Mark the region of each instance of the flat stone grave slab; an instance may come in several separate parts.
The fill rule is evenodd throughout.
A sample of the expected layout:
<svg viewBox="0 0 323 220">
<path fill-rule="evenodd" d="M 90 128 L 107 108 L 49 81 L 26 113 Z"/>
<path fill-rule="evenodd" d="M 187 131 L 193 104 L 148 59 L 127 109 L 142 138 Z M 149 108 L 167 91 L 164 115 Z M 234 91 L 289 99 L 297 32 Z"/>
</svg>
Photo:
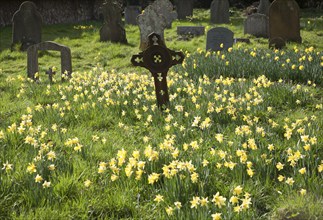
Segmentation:
<svg viewBox="0 0 323 220">
<path fill-rule="evenodd" d="M 180 35 L 187 35 L 200 36 L 205 34 L 205 27 L 203 26 L 177 26 L 177 34 Z"/>
</svg>

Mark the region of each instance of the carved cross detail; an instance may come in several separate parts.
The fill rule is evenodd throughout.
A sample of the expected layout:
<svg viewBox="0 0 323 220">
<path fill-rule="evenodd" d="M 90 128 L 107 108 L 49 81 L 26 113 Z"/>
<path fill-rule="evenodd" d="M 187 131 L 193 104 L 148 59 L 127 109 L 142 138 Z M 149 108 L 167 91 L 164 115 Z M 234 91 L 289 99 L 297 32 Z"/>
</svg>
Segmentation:
<svg viewBox="0 0 323 220">
<path fill-rule="evenodd" d="M 144 51 L 139 53 L 140 54 L 133 55 L 131 61 L 134 66 L 140 66 L 145 68 L 149 70 L 154 78 L 156 96 L 157 100 L 157 104 L 159 108 L 165 108 L 169 101 L 168 89 L 167 85 L 167 81 L 166 79 L 169 68 L 177 64 L 181 64 L 186 56 L 181 52 L 176 52 L 165 47 L 161 41 L 161 37 L 155 33 L 153 33 L 148 36 L 149 42 L 148 48 Z"/>
<path fill-rule="evenodd" d="M 48 75 L 50 83 L 54 82 L 53 81 L 53 76 L 57 73 L 51 69 L 53 68 L 48 68 L 50 69 L 46 71 L 47 76 Z"/>
</svg>

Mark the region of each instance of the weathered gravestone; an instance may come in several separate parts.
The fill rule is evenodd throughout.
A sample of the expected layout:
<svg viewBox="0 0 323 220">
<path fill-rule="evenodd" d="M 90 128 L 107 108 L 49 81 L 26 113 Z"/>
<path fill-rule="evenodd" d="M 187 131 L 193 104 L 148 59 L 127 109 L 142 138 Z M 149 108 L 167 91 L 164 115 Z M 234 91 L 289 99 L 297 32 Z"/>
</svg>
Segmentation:
<svg viewBox="0 0 323 220">
<path fill-rule="evenodd" d="M 220 24 L 225 23 L 229 23 L 230 19 L 229 18 L 229 1 L 227 0 L 213 0 L 211 4 L 211 9 L 210 7 L 211 13 L 211 23 Z"/>
<path fill-rule="evenodd" d="M 12 26 L 12 46 L 18 43 L 21 43 L 21 50 L 25 50 L 31 45 L 41 42 L 41 34 L 42 18 L 40 14 L 37 10 L 36 6 L 33 2 L 25 1 L 20 6 L 19 10 L 14 13 L 12 20 L 13 25 Z"/>
<path fill-rule="evenodd" d="M 295 0 L 276 0 L 270 5 L 269 16 L 269 38 L 272 39 L 277 38 L 281 38 L 285 41 L 291 41 L 301 43 L 302 40 L 300 34 L 300 19 L 299 15 L 300 11 L 299 7 Z"/>
<path fill-rule="evenodd" d="M 126 6 L 125 9 L 125 22 L 126 24 L 137 25 L 137 18 L 139 14 L 140 16 L 141 11 L 141 7 L 139 6 L 133 6 L 129 5 L 131 6 Z"/>
<path fill-rule="evenodd" d="M 269 28 L 268 25 L 269 23 L 267 15 L 256 13 L 247 17 L 247 18 L 244 23 L 244 34 L 250 34 L 257 37 L 262 37 L 267 38 L 268 36 L 268 32 Z"/>
<path fill-rule="evenodd" d="M 37 79 L 37 77 L 35 77 L 35 73 L 39 72 L 38 59 L 38 51 L 44 51 L 49 50 L 56 51 L 60 51 L 61 55 L 61 68 L 62 78 L 63 80 L 65 76 L 70 77 L 72 72 L 71 52 L 69 48 L 63 45 L 58 44 L 54 42 L 48 41 L 44 42 L 41 42 L 41 43 L 30 46 L 27 51 L 27 73 L 29 78 L 33 79 Z M 52 75 L 54 73 L 47 73 Z"/>
<path fill-rule="evenodd" d="M 178 15 L 178 19 L 186 19 L 186 17 L 194 16 L 193 15 L 193 5 L 194 1 L 192 0 L 175 0 L 176 10 Z"/>
<path fill-rule="evenodd" d="M 148 46 L 146 50 L 136 55 L 133 55 L 131 61 L 134 66 L 140 66 L 145 68 L 149 70 L 152 74 L 154 78 L 155 88 L 157 103 L 159 108 L 165 108 L 169 102 L 169 99 L 167 83 L 167 79 L 166 79 L 169 68 L 174 65 L 182 63 L 184 59 L 184 54 L 181 52 L 176 52 L 169 49 L 165 47 L 160 36 L 155 33 L 153 33 L 148 36 L 149 41 Z"/>
<path fill-rule="evenodd" d="M 103 4 L 102 9 L 104 19 L 104 23 L 100 30 L 100 41 L 107 41 L 123 43 L 127 43 L 126 34 L 122 21 L 122 12 L 121 5 L 119 1 L 112 0 L 108 0 Z"/>
<path fill-rule="evenodd" d="M 225 50 L 233 46 L 233 39 L 234 33 L 230 30 L 226 28 L 222 27 L 211 28 L 207 33 L 207 39 L 206 50 L 216 51 Z"/>
<path fill-rule="evenodd" d="M 177 19 L 177 15 L 178 17 L 176 10 L 174 10 L 174 7 L 172 3 L 168 0 L 155 0 L 152 5 L 156 8 L 157 13 L 159 13 L 165 17 L 166 21 L 166 28 L 171 28 L 173 20 Z"/>
<path fill-rule="evenodd" d="M 205 27 L 203 26 L 177 26 L 177 34 L 180 35 L 190 35 L 197 36 L 204 35 L 205 33 Z"/>
<path fill-rule="evenodd" d="M 258 5 L 257 13 L 267 15 L 268 17 L 269 13 L 270 4 L 269 0 L 260 0 L 259 7 Z"/>
<path fill-rule="evenodd" d="M 159 6 L 156 4 L 151 4 L 146 7 L 142 14 L 137 17 L 137 19 L 140 31 L 141 40 L 140 44 L 140 48 L 142 51 L 146 49 L 147 48 L 149 43 L 148 36 L 153 32 L 159 35 L 161 39 L 161 43 L 165 45 L 164 36 L 164 30 L 167 26 L 167 21 L 165 17 L 159 10 Z M 154 2 L 155 3 L 158 1 Z"/>
</svg>

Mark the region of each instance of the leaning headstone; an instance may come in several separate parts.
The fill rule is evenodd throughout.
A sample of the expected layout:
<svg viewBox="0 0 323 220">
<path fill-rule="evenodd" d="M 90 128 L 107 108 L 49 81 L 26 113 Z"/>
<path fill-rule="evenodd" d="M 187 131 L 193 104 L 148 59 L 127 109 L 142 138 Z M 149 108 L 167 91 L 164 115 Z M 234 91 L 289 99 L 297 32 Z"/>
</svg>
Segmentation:
<svg viewBox="0 0 323 220">
<path fill-rule="evenodd" d="M 269 38 L 272 39 L 277 38 L 281 38 L 285 41 L 291 41 L 301 43 L 302 40 L 300 34 L 300 10 L 298 5 L 295 0 L 276 0 L 270 5 L 269 16 Z"/>
<path fill-rule="evenodd" d="M 193 5 L 194 1 L 192 0 L 175 0 L 176 10 L 178 15 L 178 19 L 187 19 L 185 18 L 189 17 L 193 16 Z"/>
<path fill-rule="evenodd" d="M 206 50 L 216 51 L 225 50 L 233 46 L 233 39 L 234 33 L 230 30 L 226 28 L 222 27 L 216 27 L 218 28 L 213 28 L 208 31 L 207 34 L 207 39 Z"/>
<path fill-rule="evenodd" d="M 267 38 L 268 36 L 268 28 L 269 30 L 268 23 L 268 18 L 266 15 L 262 14 L 255 13 L 247 17 L 247 18 L 244 23 L 244 34 L 249 34 L 258 37 L 262 37 Z"/>
<path fill-rule="evenodd" d="M 41 34 L 42 18 L 40 14 L 37 10 L 36 6 L 33 2 L 25 1 L 20 6 L 19 10 L 14 13 L 12 20 L 13 23 L 12 28 L 12 46 L 18 43 L 21 43 L 21 50 L 25 50 L 31 45 L 41 42 Z"/>
<path fill-rule="evenodd" d="M 137 18 L 139 14 L 140 16 L 141 11 L 141 7 L 139 6 L 135 6 L 129 5 L 131 6 L 126 6 L 125 9 L 124 14 L 125 12 L 125 22 L 126 24 L 137 25 Z"/>
<path fill-rule="evenodd" d="M 229 1 L 227 0 L 213 0 L 211 4 L 210 10 L 211 12 L 211 23 L 220 24 L 225 23 L 229 23 Z"/>
<path fill-rule="evenodd" d="M 100 30 L 100 41 L 107 41 L 123 43 L 127 43 L 126 34 L 122 21 L 122 12 L 121 5 L 118 1 L 112 0 L 108 0 L 103 4 L 102 9 L 104 19 L 104 23 Z"/>
<path fill-rule="evenodd" d="M 269 0 L 260 0 L 259 7 L 258 5 L 257 13 L 267 15 L 268 17 L 269 13 L 270 4 Z"/>
<path fill-rule="evenodd" d="M 49 50 L 56 51 L 60 51 L 61 55 L 61 68 L 62 78 L 63 80 L 65 75 L 66 76 L 70 77 L 72 72 L 71 52 L 69 48 L 63 45 L 58 44 L 54 42 L 49 41 L 43 42 L 42 42 L 38 44 L 35 44 L 29 47 L 27 51 L 27 73 L 29 78 L 36 80 L 35 73 L 39 72 L 38 59 L 38 51 L 45 51 Z"/>
<path fill-rule="evenodd" d="M 177 34 L 180 35 L 184 35 L 197 36 L 204 35 L 205 33 L 205 27 L 203 26 L 177 26 Z"/>
</svg>

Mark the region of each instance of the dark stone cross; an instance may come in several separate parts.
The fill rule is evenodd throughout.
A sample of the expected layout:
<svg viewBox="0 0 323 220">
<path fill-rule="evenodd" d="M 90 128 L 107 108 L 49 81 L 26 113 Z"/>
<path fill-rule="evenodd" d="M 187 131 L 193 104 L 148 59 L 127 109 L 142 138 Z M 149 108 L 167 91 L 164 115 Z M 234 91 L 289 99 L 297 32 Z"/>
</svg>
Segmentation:
<svg viewBox="0 0 323 220">
<path fill-rule="evenodd" d="M 133 55 L 131 61 L 134 66 L 140 66 L 145 68 L 149 70 L 154 78 L 156 96 L 157 100 L 157 104 L 159 108 L 164 108 L 169 103 L 169 99 L 167 83 L 166 79 L 169 68 L 177 64 L 181 64 L 186 56 L 181 52 L 176 52 L 167 48 L 162 41 L 160 35 L 153 33 L 148 36 L 149 41 L 148 48 L 144 51 L 136 55 Z"/>
<path fill-rule="evenodd" d="M 48 68 L 50 69 L 46 71 L 47 76 L 48 75 L 50 83 L 54 82 L 53 81 L 53 76 L 57 73 L 51 69 L 53 68 Z"/>
</svg>

